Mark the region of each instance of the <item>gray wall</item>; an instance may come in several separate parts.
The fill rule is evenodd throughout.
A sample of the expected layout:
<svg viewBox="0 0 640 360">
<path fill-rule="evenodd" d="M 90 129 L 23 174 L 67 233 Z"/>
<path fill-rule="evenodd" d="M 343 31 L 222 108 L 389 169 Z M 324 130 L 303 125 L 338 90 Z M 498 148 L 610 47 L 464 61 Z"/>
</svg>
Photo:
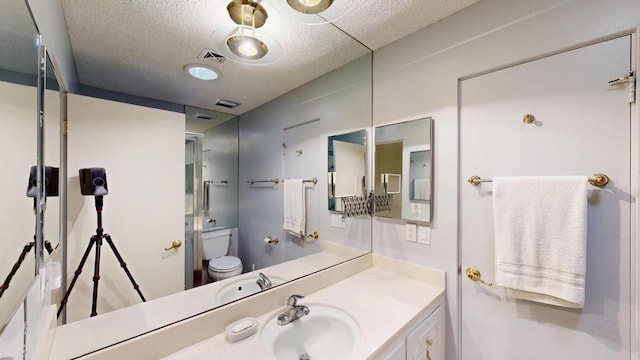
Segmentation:
<svg viewBox="0 0 640 360">
<path fill-rule="evenodd" d="M 212 180 L 209 189 L 209 211 L 208 216 L 216 220 L 216 226 L 229 227 L 237 227 L 238 175 L 238 119 L 235 118 L 206 131 L 203 138 L 202 155 L 203 167 L 202 171 L 203 181 Z M 228 184 L 221 184 L 220 180 L 226 180 Z M 206 220 L 207 215 L 206 208 L 204 214 Z M 210 224 L 204 223 L 205 229 Z"/>
<path fill-rule="evenodd" d="M 239 217 L 240 238 L 239 251 L 245 270 L 251 270 L 253 265 L 258 269 L 289 259 L 286 249 L 287 244 L 268 246 L 261 240 L 269 234 L 284 239 L 282 228 L 283 204 L 282 184 L 275 186 L 248 186 L 245 181 L 252 179 L 261 180 L 284 176 L 282 149 L 283 129 L 320 118 L 320 133 L 314 135 L 319 137 L 324 157 L 307 162 L 309 167 L 315 169 L 320 168 L 324 175 L 327 171 L 327 136 L 363 129 L 371 126 L 371 56 L 365 56 L 249 112 L 240 116 L 240 168 Z M 321 192 L 321 206 L 313 207 L 307 205 L 307 218 L 316 221 L 321 238 L 356 248 L 370 250 L 370 217 L 348 218 L 346 229 L 332 228 L 327 203 L 326 175 L 319 178 L 315 190 Z M 302 255 L 298 248 L 297 255 Z"/>
</svg>

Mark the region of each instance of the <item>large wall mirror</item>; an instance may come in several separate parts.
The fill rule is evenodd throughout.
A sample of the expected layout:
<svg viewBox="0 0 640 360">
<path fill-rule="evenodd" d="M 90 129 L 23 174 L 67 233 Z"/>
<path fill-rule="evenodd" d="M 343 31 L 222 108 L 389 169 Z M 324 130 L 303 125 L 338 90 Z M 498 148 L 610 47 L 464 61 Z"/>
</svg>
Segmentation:
<svg viewBox="0 0 640 360">
<path fill-rule="evenodd" d="M 259 273 L 267 276 L 272 287 L 371 252 L 371 218 L 367 216 L 347 218 L 342 227 L 333 226 L 326 202 L 330 198 L 327 174 L 327 137 L 371 127 L 372 54 L 369 50 L 330 24 L 319 25 L 287 24 L 305 30 L 292 33 L 331 38 L 337 50 L 319 49 L 332 54 L 339 50 L 341 56 L 327 68 L 312 71 L 303 63 L 292 65 L 284 61 L 258 67 L 226 60 L 221 69 L 232 75 L 222 76 L 219 83 L 249 75 L 241 90 L 249 100 L 260 98 L 260 105 L 247 110 L 228 110 L 210 105 L 188 106 L 184 112 L 172 105 L 181 103 L 186 88 L 169 84 L 164 87 L 161 105 L 140 97 L 144 88 L 159 88 L 158 79 L 141 78 L 133 85 L 121 86 L 115 80 L 136 77 L 130 67 L 147 68 L 144 55 L 140 64 L 108 63 L 108 77 L 82 51 L 96 33 L 100 37 L 113 31 L 108 22 L 90 24 L 97 31 L 86 32 L 84 12 L 94 12 L 92 8 L 76 2 L 63 2 L 64 9 L 82 94 L 69 94 L 68 101 L 68 279 L 70 283 L 96 229 L 96 214 L 93 197 L 81 194 L 78 168 L 105 167 L 110 191 L 104 198 L 103 227 L 111 236 L 146 300 L 142 301 L 107 246 L 103 246 L 96 318 L 116 312 L 121 315 L 166 305 L 170 295 L 180 292 L 193 301 L 193 305 L 174 309 L 163 316 L 136 322 L 135 318 L 115 336 L 120 341 L 268 289 Z M 89 259 L 69 296 L 65 307 L 70 328 L 92 316 L 92 251 Z M 305 220 L 295 235 L 283 228 L 285 213 L 291 209 L 285 202 L 285 192 L 298 182 L 304 194 Z M 276 78 L 293 78 L 284 74 L 304 74 L 304 81 L 275 97 L 262 98 L 255 83 L 274 84 Z M 358 131 L 351 136 L 358 137 L 359 171 L 354 176 L 357 195 L 373 189 L 363 189 L 364 149 L 364 132 Z M 206 84 L 190 79 L 190 86 L 209 96 L 224 96 L 207 88 Z M 212 255 L 208 255 L 207 244 L 219 244 Z M 224 9 L 229 1 L 213 1 L 217 5 Z M 146 5 L 130 5 L 140 12 Z M 234 91 L 237 84 L 229 83 L 229 91 Z"/>
<path fill-rule="evenodd" d="M 36 166 L 38 142 L 38 80 L 39 56 L 36 41 L 37 31 L 25 3 L 17 1 L 2 1 L 0 8 L 0 65 L 0 125 L 3 130 L 0 134 L 0 143 L 4 147 L 0 157 L 0 164 L 3 170 L 0 179 L 0 226 L 3 230 L 0 238 L 0 332 L 18 307 L 32 283 L 36 273 L 36 215 L 35 196 L 37 192 L 31 168 Z M 60 164 L 59 89 L 50 60 L 47 56 L 44 99 L 44 125 L 46 129 L 42 142 L 44 165 L 48 167 L 44 179 L 49 191 L 45 204 L 43 237 L 46 241 L 43 253 L 44 264 L 49 262 L 59 242 L 59 230 L 58 171 Z"/>
<path fill-rule="evenodd" d="M 430 223 L 432 218 L 433 160 L 433 122 L 431 117 L 393 124 L 375 127 L 375 194 L 384 199 L 385 206 L 381 209 L 376 209 L 376 216 L 386 217 L 422 223 Z"/>
<path fill-rule="evenodd" d="M 0 227 L 2 231 L 0 238 L 0 285 L 9 285 L 7 289 L 0 289 L 0 332 L 18 306 L 35 277 L 35 250 L 28 245 L 34 242 L 35 223 L 34 203 L 32 198 L 27 197 L 27 189 L 31 166 L 36 165 L 36 117 L 38 53 L 35 41 L 37 32 L 24 1 L 2 1 L 0 7 L 0 76 L 0 142 L 3 150 L 0 154 L 0 165 L 2 169 L 0 177 Z M 16 271 L 12 271 L 13 267 L 20 263 L 21 253 L 27 249 L 24 259 Z"/>
<path fill-rule="evenodd" d="M 342 199 L 348 197 L 363 197 L 367 194 L 366 187 L 366 130 L 362 130 L 341 134 L 333 135 L 328 138 L 328 168 L 327 173 L 328 195 L 328 211 L 341 212 L 343 209 Z"/>
</svg>

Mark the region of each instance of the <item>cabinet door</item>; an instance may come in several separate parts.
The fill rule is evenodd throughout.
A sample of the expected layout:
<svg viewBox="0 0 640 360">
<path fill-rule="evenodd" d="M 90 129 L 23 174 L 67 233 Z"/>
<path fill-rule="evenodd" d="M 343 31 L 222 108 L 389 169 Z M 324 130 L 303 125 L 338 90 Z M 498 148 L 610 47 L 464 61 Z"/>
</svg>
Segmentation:
<svg viewBox="0 0 640 360">
<path fill-rule="evenodd" d="M 406 345 L 407 353 L 406 359 L 410 360 L 419 359 L 423 360 L 427 359 L 427 351 L 429 351 L 429 356 L 431 360 L 439 360 L 444 359 L 444 346 L 443 325 L 443 315 L 442 308 L 439 307 L 416 327 L 406 338 Z"/>
</svg>

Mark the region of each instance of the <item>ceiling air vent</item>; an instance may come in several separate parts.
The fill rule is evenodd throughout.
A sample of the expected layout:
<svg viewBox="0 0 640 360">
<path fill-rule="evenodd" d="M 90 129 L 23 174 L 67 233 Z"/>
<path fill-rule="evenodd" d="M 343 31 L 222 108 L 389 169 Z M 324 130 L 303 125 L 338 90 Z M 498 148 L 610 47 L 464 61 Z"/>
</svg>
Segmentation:
<svg viewBox="0 0 640 360">
<path fill-rule="evenodd" d="M 211 114 L 197 113 L 193 116 L 197 119 L 201 120 L 205 120 L 209 121 L 215 119 L 217 116 Z"/>
<path fill-rule="evenodd" d="M 216 103 L 214 104 L 216 105 L 228 108 L 234 108 L 240 105 L 240 103 L 229 100 L 221 99 L 217 99 Z"/>
<path fill-rule="evenodd" d="M 199 55 L 198 58 L 204 60 L 208 60 L 216 62 L 220 64 L 224 63 L 227 59 L 222 55 L 215 53 L 213 50 L 205 48 Z"/>
</svg>

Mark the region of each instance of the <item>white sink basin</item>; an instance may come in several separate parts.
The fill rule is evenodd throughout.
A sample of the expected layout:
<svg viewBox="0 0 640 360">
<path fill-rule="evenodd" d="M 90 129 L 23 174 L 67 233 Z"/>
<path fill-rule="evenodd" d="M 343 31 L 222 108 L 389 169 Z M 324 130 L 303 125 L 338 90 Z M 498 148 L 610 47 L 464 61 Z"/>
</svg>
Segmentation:
<svg viewBox="0 0 640 360">
<path fill-rule="evenodd" d="M 306 304 L 302 303 L 298 305 L 306 305 L 310 310 L 309 314 L 285 325 L 278 325 L 275 320 L 280 311 L 268 319 L 262 329 L 261 336 L 265 344 L 270 350 L 273 357 L 277 359 L 300 359 L 304 353 L 312 360 L 333 360 L 346 359 L 360 336 L 360 329 L 358 323 L 349 314 L 335 307 L 319 304 Z"/>
<path fill-rule="evenodd" d="M 227 285 L 221 288 L 216 294 L 216 300 L 221 303 L 225 303 L 236 300 L 261 291 L 260 287 L 255 281 L 259 279 L 257 275 L 253 277 L 249 277 L 238 280 L 233 280 Z M 282 278 L 269 276 L 273 286 L 281 284 L 286 281 Z"/>
</svg>

